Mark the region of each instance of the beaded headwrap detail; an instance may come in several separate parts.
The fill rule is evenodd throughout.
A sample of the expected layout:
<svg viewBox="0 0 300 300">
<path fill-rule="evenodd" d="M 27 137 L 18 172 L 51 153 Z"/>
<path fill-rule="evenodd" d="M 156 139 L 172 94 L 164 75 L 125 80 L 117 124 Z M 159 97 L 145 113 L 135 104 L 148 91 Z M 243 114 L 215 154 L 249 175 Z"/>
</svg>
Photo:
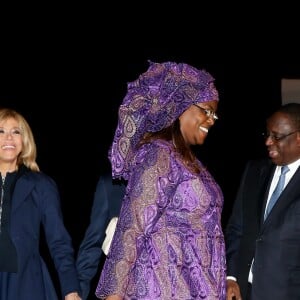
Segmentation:
<svg viewBox="0 0 300 300">
<path fill-rule="evenodd" d="M 219 100 L 218 92 L 214 85 L 214 78 L 207 72 L 203 70 L 199 70 L 187 64 L 181 63 L 178 64 L 173 62 L 157 63 L 150 62 L 150 66 L 146 72 L 140 75 L 138 79 L 127 84 L 127 93 L 122 103 L 119 108 L 119 114 L 118 123 L 112 145 L 109 151 L 109 156 L 112 166 L 112 173 L 113 177 L 122 177 L 128 180 L 130 164 L 137 149 L 137 146 L 143 136 L 147 132 L 157 132 L 169 126 L 188 108 L 193 104 L 215 100 Z"/>
</svg>

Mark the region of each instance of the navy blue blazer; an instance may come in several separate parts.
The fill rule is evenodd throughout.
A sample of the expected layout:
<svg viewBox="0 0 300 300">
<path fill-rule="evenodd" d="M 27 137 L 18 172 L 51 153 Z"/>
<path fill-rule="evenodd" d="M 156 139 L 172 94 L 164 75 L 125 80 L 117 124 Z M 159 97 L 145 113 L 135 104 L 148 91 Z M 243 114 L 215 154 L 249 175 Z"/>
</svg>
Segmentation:
<svg viewBox="0 0 300 300">
<path fill-rule="evenodd" d="M 300 299 L 300 178 L 300 167 L 296 172 L 282 193 L 265 221 L 263 219 L 270 185 L 276 166 L 267 160 L 249 162 L 245 169 L 233 208 L 232 214 L 229 220 L 225 231 L 227 259 L 227 275 L 236 277 L 240 287 L 243 299 L 246 299 L 248 276 L 252 260 L 254 257 L 252 292 L 253 300 L 279 300 L 286 299 L 293 300 Z"/>
<path fill-rule="evenodd" d="M 90 222 L 79 248 L 76 265 L 81 289 L 81 295 L 83 300 L 88 299 L 91 281 L 97 272 L 99 267 L 100 259 L 103 253 L 101 248 L 105 237 L 105 231 L 108 224 L 112 217 L 119 216 L 121 205 L 121 203 L 125 193 L 125 185 L 123 181 L 119 180 L 113 180 L 111 174 L 107 174 L 100 177 L 95 191 L 92 209 L 91 211 Z"/>
<path fill-rule="evenodd" d="M 46 175 L 40 172 L 34 172 L 27 170 L 16 182 L 12 195 L 10 221 L 10 236 L 17 252 L 18 268 L 17 273 L 7 272 L 0 272 L 0 300 L 24 300 L 33 299 L 54 300 L 58 298 L 46 264 L 40 253 L 40 230 L 44 230 L 46 241 L 58 275 L 63 296 L 70 292 L 79 291 L 79 287 L 71 238 L 63 223 L 63 218 L 60 203 L 60 199 L 57 187 L 54 181 Z"/>
</svg>

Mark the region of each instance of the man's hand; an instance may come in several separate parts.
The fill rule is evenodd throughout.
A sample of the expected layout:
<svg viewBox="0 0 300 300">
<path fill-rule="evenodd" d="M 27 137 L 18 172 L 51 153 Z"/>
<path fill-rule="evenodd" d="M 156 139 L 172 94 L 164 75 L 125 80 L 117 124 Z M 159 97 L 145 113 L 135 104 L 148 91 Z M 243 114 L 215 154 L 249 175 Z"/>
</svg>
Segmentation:
<svg viewBox="0 0 300 300">
<path fill-rule="evenodd" d="M 238 283 L 236 281 L 229 279 L 227 279 L 227 293 L 226 300 L 242 300 L 241 294 L 240 293 L 240 289 Z"/>
</svg>

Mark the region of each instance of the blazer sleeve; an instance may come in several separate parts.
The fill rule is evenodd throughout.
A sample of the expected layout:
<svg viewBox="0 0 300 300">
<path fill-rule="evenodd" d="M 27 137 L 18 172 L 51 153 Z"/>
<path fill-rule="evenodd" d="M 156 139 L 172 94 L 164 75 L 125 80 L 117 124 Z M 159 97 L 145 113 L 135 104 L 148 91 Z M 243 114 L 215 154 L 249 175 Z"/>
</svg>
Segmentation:
<svg viewBox="0 0 300 300">
<path fill-rule="evenodd" d="M 274 169 L 274 166 L 270 160 L 263 159 L 261 160 L 252 160 L 247 163 L 244 171 L 233 207 L 232 212 L 225 230 L 226 251 L 227 271 L 227 276 L 232 276 L 243 275 L 244 277 L 248 276 L 249 271 L 255 251 L 255 241 L 260 229 L 263 212 L 263 207 L 266 196 L 266 190 L 268 189 L 270 178 Z"/>
<path fill-rule="evenodd" d="M 227 272 L 227 276 L 232 276 L 237 277 L 237 271 L 238 257 L 241 239 L 243 234 L 243 195 L 246 182 L 246 179 L 249 167 L 249 162 L 244 171 L 235 200 L 233 207 L 232 212 L 225 229 L 226 250 Z"/>
<path fill-rule="evenodd" d="M 93 204 L 90 217 L 90 222 L 79 248 L 76 264 L 79 279 L 82 295 L 82 299 L 87 299 L 90 289 L 90 283 L 92 279 L 96 274 L 102 253 L 101 247 L 105 236 L 105 230 L 107 225 L 109 221 L 109 208 L 107 191 L 105 185 L 104 178 L 101 176 L 97 184 L 96 190 L 94 195 Z"/>
<path fill-rule="evenodd" d="M 38 199 L 41 204 L 40 208 L 42 213 L 42 221 L 45 235 L 51 256 L 58 274 L 62 292 L 63 295 L 76 291 L 79 292 L 79 286 L 75 264 L 74 251 L 71 237 L 64 224 L 59 194 L 57 186 L 55 182 L 51 178 L 41 174 L 42 175 L 37 175 L 40 181 L 36 184 L 36 188 L 33 193 L 35 198 Z"/>
</svg>

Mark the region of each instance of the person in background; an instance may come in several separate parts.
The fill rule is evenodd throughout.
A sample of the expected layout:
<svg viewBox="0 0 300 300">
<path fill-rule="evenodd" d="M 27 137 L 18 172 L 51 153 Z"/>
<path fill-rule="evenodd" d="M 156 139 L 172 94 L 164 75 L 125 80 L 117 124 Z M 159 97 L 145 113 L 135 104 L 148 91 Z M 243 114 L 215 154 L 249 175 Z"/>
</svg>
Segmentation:
<svg viewBox="0 0 300 300">
<path fill-rule="evenodd" d="M 76 300 L 81 299 L 78 293 L 80 291 L 74 259 L 74 252 L 71 239 L 64 225 L 60 204 L 60 198 L 56 184 L 51 178 L 39 171 L 36 161 L 36 147 L 33 135 L 28 123 L 20 113 L 8 108 L 0 108 L 0 166 L 1 178 L 0 203 L 0 300 L 13 300 L 44 299 L 53 300 L 58 299 L 55 289 L 46 265 L 39 252 L 40 231 L 42 226 L 44 230 L 47 243 L 59 277 L 62 295 L 65 300 Z"/>
<path fill-rule="evenodd" d="M 246 166 L 232 211 L 226 229 L 227 265 L 228 269 L 227 288 L 227 300 L 235 299 L 270 300 L 300 300 L 300 183 L 300 104 L 290 103 L 281 107 L 267 119 L 266 125 L 265 144 L 270 158 L 256 161 L 250 161 Z M 282 192 L 275 203 L 273 195 L 280 185 Z M 279 174 L 285 173 L 284 178 Z M 286 169 L 286 173 L 281 171 Z"/>
<path fill-rule="evenodd" d="M 223 205 L 223 195 L 221 189 L 203 163 L 198 160 L 190 147 L 203 144 L 212 127 L 218 118 L 216 114 L 219 98 L 213 77 L 206 71 L 197 69 L 187 64 L 171 62 L 157 63 L 150 62 L 150 66 L 146 72 L 140 75 L 138 79 L 128 84 L 128 91 L 119 109 L 119 120 L 109 155 L 112 165 L 113 178 L 122 178 L 128 181 L 116 229 L 110 250 L 104 264 L 95 294 L 98 298 L 110 300 L 115 299 L 195 299 L 224 300 L 226 295 L 226 279 L 225 244 L 221 224 L 221 213 Z"/>
<path fill-rule="evenodd" d="M 99 176 L 99 178 L 94 196 L 92 210 L 91 208 L 90 222 L 79 248 L 76 264 L 82 294 L 81 295 L 83 300 L 90 299 L 93 295 L 89 296 L 92 279 L 93 279 L 99 269 L 99 264 L 100 264 L 103 252 L 101 249 L 106 235 L 106 230 L 110 221 L 119 216 L 121 205 L 121 203 L 125 193 L 125 184 L 124 180 L 112 179 L 111 171 Z"/>
</svg>

